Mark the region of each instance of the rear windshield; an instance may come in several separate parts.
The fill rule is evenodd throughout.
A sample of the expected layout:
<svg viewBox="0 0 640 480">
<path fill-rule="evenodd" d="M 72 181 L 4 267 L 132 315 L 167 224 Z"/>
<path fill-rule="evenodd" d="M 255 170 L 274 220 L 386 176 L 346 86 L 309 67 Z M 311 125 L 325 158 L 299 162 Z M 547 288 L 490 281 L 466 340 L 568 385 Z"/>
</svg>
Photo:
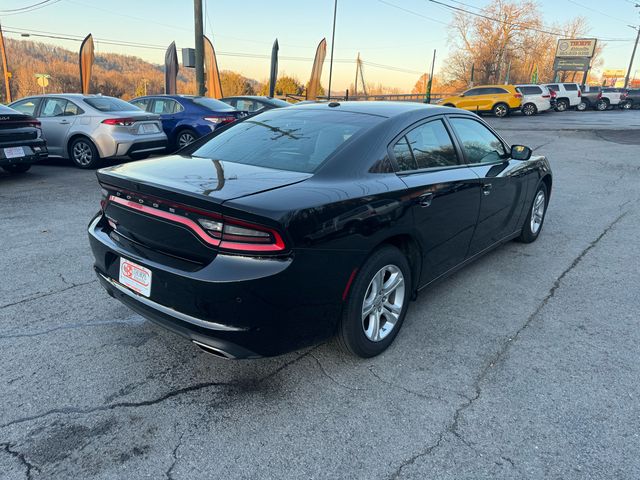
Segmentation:
<svg viewBox="0 0 640 480">
<path fill-rule="evenodd" d="M 213 111 L 234 111 L 235 109 L 229 105 L 221 101 L 212 98 L 204 97 L 195 97 L 190 99 L 196 104 L 204 107 L 209 109 Z"/>
<path fill-rule="evenodd" d="M 142 110 L 141 109 L 127 102 L 111 97 L 92 97 L 90 98 L 84 98 L 83 101 L 90 106 L 100 111 L 105 112 L 136 111 Z"/>
<path fill-rule="evenodd" d="M 237 124 L 220 133 L 194 152 L 193 156 L 276 169 L 310 173 L 314 171 L 335 151 L 355 134 L 380 122 L 384 118 L 370 115 L 320 110 L 284 109 L 273 109 Z"/>
</svg>

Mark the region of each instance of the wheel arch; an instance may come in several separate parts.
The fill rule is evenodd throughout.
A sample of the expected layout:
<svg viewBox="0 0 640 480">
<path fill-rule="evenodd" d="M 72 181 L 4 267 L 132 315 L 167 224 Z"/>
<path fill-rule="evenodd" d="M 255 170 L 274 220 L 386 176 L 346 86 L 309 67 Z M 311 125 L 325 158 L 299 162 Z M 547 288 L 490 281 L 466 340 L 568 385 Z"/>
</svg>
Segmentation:
<svg viewBox="0 0 640 480">
<path fill-rule="evenodd" d="M 550 198 L 552 189 L 552 183 L 553 183 L 551 174 L 548 173 L 542 177 L 541 182 L 545 183 L 545 184 L 547 188 L 547 192 L 548 198 Z"/>
<path fill-rule="evenodd" d="M 372 251 L 372 252 L 385 245 L 391 245 L 399 249 L 406 257 L 411 268 L 412 282 L 412 291 L 417 291 L 422 271 L 422 249 L 419 243 L 414 236 L 408 233 L 404 233 L 402 234 L 397 234 L 389 237 L 380 242 Z"/>
<path fill-rule="evenodd" d="M 89 136 L 83 133 L 73 133 L 67 141 L 65 149 L 66 158 L 70 158 L 71 146 L 76 139 L 83 138 L 91 143 L 96 149 L 100 157 L 100 158 L 104 158 L 104 155 L 97 143 L 92 140 Z"/>
</svg>

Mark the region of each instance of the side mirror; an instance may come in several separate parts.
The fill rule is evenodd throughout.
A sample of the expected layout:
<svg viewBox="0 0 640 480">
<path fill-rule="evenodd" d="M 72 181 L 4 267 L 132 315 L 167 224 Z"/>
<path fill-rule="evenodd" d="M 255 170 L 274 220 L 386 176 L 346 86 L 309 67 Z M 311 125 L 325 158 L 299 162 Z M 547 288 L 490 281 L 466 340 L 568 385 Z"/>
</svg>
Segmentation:
<svg viewBox="0 0 640 480">
<path fill-rule="evenodd" d="M 529 147 L 521 145 L 513 145 L 511 148 L 511 153 L 510 155 L 512 159 L 525 161 L 530 159 L 532 155 L 533 151 Z"/>
<path fill-rule="evenodd" d="M 464 97 L 465 95 L 466 94 L 462 93 L 458 95 L 460 97 Z"/>
</svg>

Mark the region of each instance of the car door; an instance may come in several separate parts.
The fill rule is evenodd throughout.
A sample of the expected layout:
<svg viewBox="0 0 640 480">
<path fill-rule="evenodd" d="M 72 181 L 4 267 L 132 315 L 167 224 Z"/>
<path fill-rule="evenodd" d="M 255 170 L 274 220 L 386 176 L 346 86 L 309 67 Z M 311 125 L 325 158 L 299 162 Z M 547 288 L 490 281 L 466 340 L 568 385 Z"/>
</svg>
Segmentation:
<svg viewBox="0 0 640 480">
<path fill-rule="evenodd" d="M 172 138 L 173 133 L 180 119 L 178 114 L 185 109 L 175 100 L 170 98 L 157 97 L 152 100 L 150 109 L 151 113 L 158 114 L 160 117 L 165 134 L 170 138 Z"/>
<path fill-rule="evenodd" d="M 57 97 L 44 97 L 38 116 L 38 119 L 41 123 L 42 132 L 47 144 L 50 155 L 57 156 L 64 156 L 66 151 L 66 142 L 68 138 L 69 131 L 77 118 L 77 114 L 72 107 L 68 107 L 68 102 L 66 99 Z"/>
<path fill-rule="evenodd" d="M 478 99 L 477 96 L 481 89 L 477 88 L 473 88 L 463 93 L 460 97 L 460 99 L 457 103 L 455 107 L 467 110 L 475 110 Z"/>
<path fill-rule="evenodd" d="M 482 192 L 478 219 L 468 255 L 473 256 L 517 231 L 523 209 L 523 203 L 526 196 L 526 183 L 525 176 L 527 172 L 526 163 L 511 159 L 505 143 L 481 121 L 467 116 L 452 116 L 448 118 L 453 131 L 461 146 L 466 162 L 479 178 Z"/>
<path fill-rule="evenodd" d="M 390 154 L 393 158 L 399 176 L 408 187 L 407 195 L 410 199 L 416 235 L 422 248 L 423 264 L 421 284 L 425 284 L 443 274 L 463 261 L 468 250 L 478 215 L 480 203 L 480 187 L 477 176 L 472 169 L 464 164 L 460 152 L 454 144 L 448 128 L 441 117 L 417 125 L 404 132 L 391 144 Z"/>
</svg>

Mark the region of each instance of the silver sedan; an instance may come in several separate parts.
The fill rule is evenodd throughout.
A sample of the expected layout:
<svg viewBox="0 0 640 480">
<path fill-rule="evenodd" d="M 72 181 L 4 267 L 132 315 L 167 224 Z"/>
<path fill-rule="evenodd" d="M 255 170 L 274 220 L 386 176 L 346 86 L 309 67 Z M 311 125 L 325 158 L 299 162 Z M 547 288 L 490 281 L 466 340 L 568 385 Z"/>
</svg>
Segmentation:
<svg viewBox="0 0 640 480">
<path fill-rule="evenodd" d="M 94 168 L 100 165 L 101 159 L 127 157 L 135 159 L 145 158 L 154 152 L 164 151 L 167 146 L 167 138 L 163 131 L 159 116 L 148 113 L 118 98 L 99 95 L 65 94 L 49 94 L 27 97 L 11 104 L 12 108 L 35 117 L 41 122 L 43 135 L 46 140 L 50 156 L 69 158 L 80 168 Z"/>
</svg>

